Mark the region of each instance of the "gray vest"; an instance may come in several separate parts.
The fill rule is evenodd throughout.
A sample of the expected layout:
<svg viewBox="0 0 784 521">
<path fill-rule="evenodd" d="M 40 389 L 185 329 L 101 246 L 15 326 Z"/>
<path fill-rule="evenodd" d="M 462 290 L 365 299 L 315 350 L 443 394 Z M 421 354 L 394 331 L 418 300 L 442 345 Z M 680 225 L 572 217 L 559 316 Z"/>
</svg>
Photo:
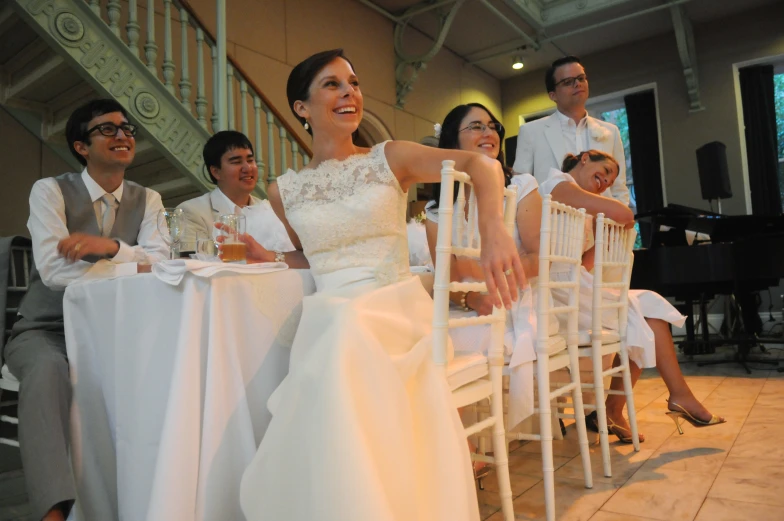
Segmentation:
<svg viewBox="0 0 784 521">
<path fill-rule="evenodd" d="M 63 303 L 64 290 L 53 290 L 46 286 L 42 281 L 36 267 L 32 268 L 29 288 L 19 308 L 21 318 L 14 326 L 14 335 L 31 329 L 63 330 Z M 79 173 L 66 173 L 54 178 L 57 182 L 62 193 L 65 207 L 66 226 L 70 234 L 81 233 L 98 236 L 100 232 L 92 200 L 86 187 Z M 118 206 L 115 221 L 109 237 L 118 239 L 132 246 L 137 245 L 138 237 L 146 206 L 146 192 L 144 187 L 126 180 L 124 184 L 122 200 Z M 101 259 L 96 256 L 86 256 L 83 260 L 94 263 Z"/>
</svg>

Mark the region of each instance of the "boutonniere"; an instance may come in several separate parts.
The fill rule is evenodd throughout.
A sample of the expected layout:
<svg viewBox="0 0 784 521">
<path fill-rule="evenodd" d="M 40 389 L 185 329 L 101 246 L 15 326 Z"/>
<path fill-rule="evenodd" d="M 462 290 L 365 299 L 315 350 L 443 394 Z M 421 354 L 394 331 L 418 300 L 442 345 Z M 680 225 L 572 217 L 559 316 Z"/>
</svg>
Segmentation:
<svg viewBox="0 0 784 521">
<path fill-rule="evenodd" d="M 590 127 L 590 134 L 592 139 L 597 142 L 601 142 L 606 140 L 610 135 L 610 133 L 606 131 L 603 127 L 597 124 L 592 124 Z"/>
</svg>

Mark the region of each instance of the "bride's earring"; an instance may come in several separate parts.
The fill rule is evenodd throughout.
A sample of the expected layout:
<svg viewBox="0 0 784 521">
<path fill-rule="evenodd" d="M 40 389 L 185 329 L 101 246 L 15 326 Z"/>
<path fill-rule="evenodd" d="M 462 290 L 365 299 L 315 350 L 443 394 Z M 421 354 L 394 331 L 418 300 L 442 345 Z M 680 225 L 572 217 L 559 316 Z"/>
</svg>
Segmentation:
<svg viewBox="0 0 784 521">
<path fill-rule="evenodd" d="M 309 129 L 309 123 L 306 121 L 304 124 L 304 129 L 307 130 Z"/>
</svg>

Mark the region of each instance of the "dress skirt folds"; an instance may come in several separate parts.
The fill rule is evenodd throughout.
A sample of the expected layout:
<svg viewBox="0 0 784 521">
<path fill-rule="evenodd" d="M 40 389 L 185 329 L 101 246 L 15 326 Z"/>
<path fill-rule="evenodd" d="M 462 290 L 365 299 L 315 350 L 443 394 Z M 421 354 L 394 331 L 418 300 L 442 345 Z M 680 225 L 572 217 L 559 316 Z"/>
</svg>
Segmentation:
<svg viewBox="0 0 784 521">
<path fill-rule="evenodd" d="M 432 362 L 430 337 L 434 303 L 415 276 L 383 286 L 376 281 L 372 268 L 348 268 L 317 277 L 318 293 L 304 299 L 302 318 L 291 352 L 290 372 L 267 403 L 274 417 L 255 457 L 244 475 L 241 490 L 242 509 L 250 521 L 461 521 L 478 520 L 479 516 L 466 439 L 444 375 Z"/>
</svg>

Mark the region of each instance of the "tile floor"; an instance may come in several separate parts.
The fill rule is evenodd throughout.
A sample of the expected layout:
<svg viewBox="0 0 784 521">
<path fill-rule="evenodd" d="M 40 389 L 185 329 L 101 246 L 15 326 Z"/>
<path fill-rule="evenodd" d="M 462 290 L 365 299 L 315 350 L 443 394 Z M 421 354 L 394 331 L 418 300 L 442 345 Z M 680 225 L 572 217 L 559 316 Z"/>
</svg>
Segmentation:
<svg viewBox="0 0 784 521">
<path fill-rule="evenodd" d="M 565 440 L 555 442 L 557 521 L 784 521 L 784 374 L 765 368 L 748 375 L 736 364 L 699 367 L 693 362 L 683 362 L 682 367 L 690 386 L 709 409 L 728 418 L 727 424 L 700 429 L 686 425 L 684 436 L 678 435 L 673 422 L 665 415 L 667 391 L 656 371 L 645 371 L 635 390 L 639 427 L 647 437 L 637 454 L 629 444 L 611 443 L 613 478 L 603 478 L 597 435 L 591 434 L 594 487 L 589 490 L 584 488 L 581 466 L 574 428 L 570 426 Z M 544 520 L 544 508 L 539 447 L 535 441 L 514 448 L 509 456 L 516 520 Z M 0 521 L 29 521 L 29 509 L 16 450 L 2 445 L 0 449 Z M 482 520 L 504 521 L 499 509 L 496 484 L 491 473 L 480 496 Z M 781 358 L 784 367 L 784 351 L 772 350 L 772 356 Z"/>
<path fill-rule="evenodd" d="M 557 521 L 784 521 L 784 374 L 769 369 L 755 370 L 750 376 L 736 364 L 699 367 L 695 363 L 683 362 L 682 368 L 692 389 L 711 411 L 729 418 L 725 424 L 699 429 L 685 424 L 684 435 L 679 435 L 671 419 L 665 415 L 667 390 L 655 371 L 645 371 L 635 390 L 639 429 L 646 437 L 639 453 L 611 436 L 612 478 L 602 476 L 599 436 L 590 432 L 594 486 L 585 490 L 575 430 L 570 425 L 565 440 L 555 442 L 556 516 Z M 537 442 L 528 442 L 509 453 L 516 520 L 545 520 L 540 450 Z M 497 495 L 497 484 L 492 473 L 479 497 L 482 518 L 487 521 L 503 521 Z M 782 357 L 784 367 L 784 352 L 774 349 L 771 357 Z"/>
</svg>

